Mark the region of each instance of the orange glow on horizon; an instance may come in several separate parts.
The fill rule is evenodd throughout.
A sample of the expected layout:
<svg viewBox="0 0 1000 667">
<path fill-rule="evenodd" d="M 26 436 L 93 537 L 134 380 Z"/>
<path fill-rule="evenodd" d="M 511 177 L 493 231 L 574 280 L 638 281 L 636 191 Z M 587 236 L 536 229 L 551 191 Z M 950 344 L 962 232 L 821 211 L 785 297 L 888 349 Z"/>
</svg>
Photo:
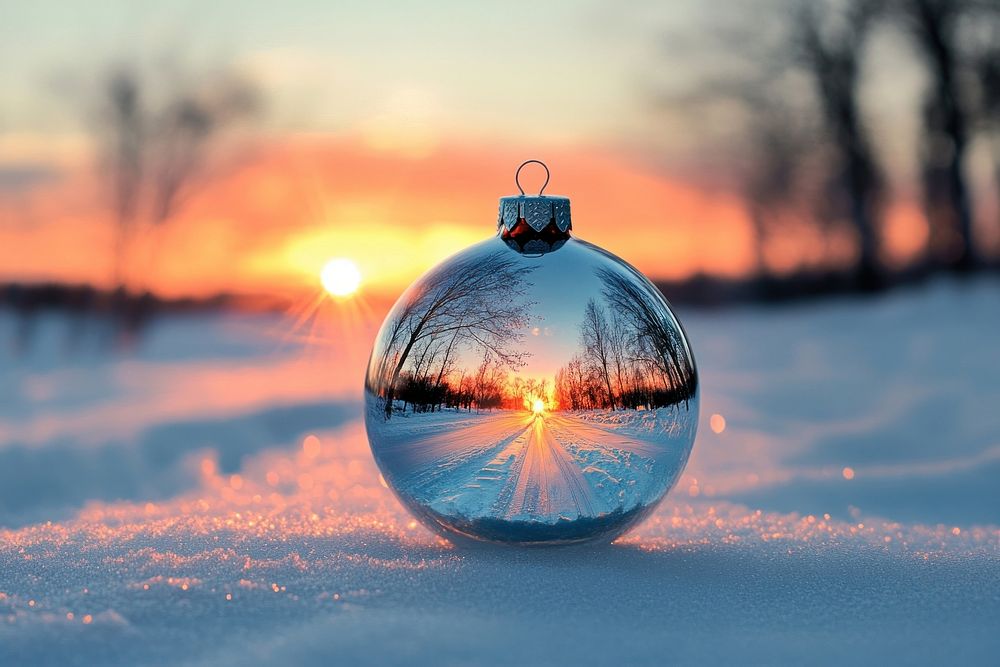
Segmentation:
<svg viewBox="0 0 1000 667">
<path fill-rule="evenodd" d="M 516 191 L 512 174 L 524 151 L 489 145 L 440 145 L 430 155 L 418 157 L 374 148 L 360 137 L 286 138 L 264 146 L 252 158 L 206 185 L 168 223 L 136 232 L 128 259 L 133 275 L 142 275 L 132 288 L 149 289 L 165 297 L 212 295 L 221 292 L 299 296 L 308 291 L 331 257 L 351 257 L 371 295 L 393 296 L 438 261 L 494 233 L 497 197 Z M 613 154 L 561 147 L 544 155 L 553 173 L 550 190 L 573 197 L 576 235 L 619 254 L 653 278 L 680 278 L 698 271 L 737 277 L 752 269 L 752 255 L 745 243 L 749 230 L 740 201 L 676 182 Z M 114 236 L 107 202 L 98 195 L 103 187 L 82 163 L 56 182 L 39 186 L 0 206 L 0 217 L 26 223 L 0 226 L 0 280 L 68 282 L 111 287 Z"/>
<path fill-rule="evenodd" d="M 442 144 L 425 156 L 380 149 L 359 136 L 314 136 L 277 140 L 261 148 L 253 158 L 217 178 L 189 200 L 174 219 L 136 234 L 129 258 L 133 275 L 142 275 L 132 289 L 148 289 L 166 297 L 207 296 L 221 292 L 299 297 L 314 289 L 318 275 L 327 294 L 346 296 L 358 289 L 363 275 L 365 292 L 371 297 L 392 298 L 423 272 L 451 254 L 494 234 L 497 197 L 516 191 L 512 173 L 525 151 L 492 145 Z M 738 195 L 707 191 L 654 171 L 613 153 L 578 147 L 549 148 L 543 155 L 552 171 L 551 192 L 572 197 L 575 235 L 620 255 L 652 279 L 681 279 L 699 273 L 739 279 L 757 270 L 752 228 Z M 15 224 L 0 225 L 0 281 L 52 281 L 110 286 L 114 239 L 107 202 L 97 195 L 102 187 L 82 164 L 59 179 L 0 203 L 0 217 Z M 776 272 L 843 259 L 851 253 L 851 238 L 825 240 L 810 230 L 790 230 L 767 249 L 767 261 Z M 888 213 L 887 250 L 892 262 L 904 262 L 920 250 L 927 234 L 918 210 L 910 203 Z M 331 268 L 331 256 L 353 263 L 353 269 Z"/>
</svg>

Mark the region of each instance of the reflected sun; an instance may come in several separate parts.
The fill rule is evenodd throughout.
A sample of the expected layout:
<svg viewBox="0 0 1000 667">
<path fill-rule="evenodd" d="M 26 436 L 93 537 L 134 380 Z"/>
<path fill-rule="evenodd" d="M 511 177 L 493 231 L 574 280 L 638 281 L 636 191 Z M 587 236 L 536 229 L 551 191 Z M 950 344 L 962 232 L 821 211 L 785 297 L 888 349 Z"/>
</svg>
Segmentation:
<svg viewBox="0 0 1000 667">
<path fill-rule="evenodd" d="M 338 297 L 346 297 L 357 291 L 361 282 L 361 274 L 355 262 L 346 258 L 334 258 L 326 262 L 321 271 L 320 278 L 323 287 L 330 295 Z"/>
</svg>

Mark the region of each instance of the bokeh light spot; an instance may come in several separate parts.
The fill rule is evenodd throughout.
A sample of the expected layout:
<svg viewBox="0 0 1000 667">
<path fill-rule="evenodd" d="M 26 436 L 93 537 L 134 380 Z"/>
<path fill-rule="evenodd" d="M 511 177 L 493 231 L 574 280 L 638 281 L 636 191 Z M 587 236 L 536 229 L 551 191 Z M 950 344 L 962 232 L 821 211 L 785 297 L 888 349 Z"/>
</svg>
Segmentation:
<svg viewBox="0 0 1000 667">
<path fill-rule="evenodd" d="M 321 446 L 320 440 L 317 436 L 310 434 L 304 438 L 302 446 L 303 448 L 303 454 L 308 458 L 314 458 L 319 455 Z"/>
<path fill-rule="evenodd" d="M 711 415 L 710 420 L 710 427 L 713 432 L 720 435 L 726 428 L 726 419 L 720 414 L 716 413 Z"/>
</svg>

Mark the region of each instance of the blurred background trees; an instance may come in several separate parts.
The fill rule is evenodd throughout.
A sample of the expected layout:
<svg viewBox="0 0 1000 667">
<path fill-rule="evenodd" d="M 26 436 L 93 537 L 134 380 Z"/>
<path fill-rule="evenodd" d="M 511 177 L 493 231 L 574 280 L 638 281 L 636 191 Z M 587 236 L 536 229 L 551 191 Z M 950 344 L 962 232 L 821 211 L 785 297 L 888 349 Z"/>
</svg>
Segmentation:
<svg viewBox="0 0 1000 667">
<path fill-rule="evenodd" d="M 135 64 L 124 63 L 108 68 L 89 91 L 93 99 L 89 108 L 91 132 L 99 162 L 99 172 L 107 190 L 114 229 L 114 283 L 122 293 L 134 288 L 142 289 L 141 272 L 131 275 L 132 252 L 136 237 L 151 229 L 167 224 L 188 196 L 204 183 L 211 152 L 232 126 L 253 116 L 260 109 L 260 95 L 252 83 L 227 69 L 209 72 L 184 72 L 173 64 L 162 65 L 154 70 L 144 69 Z"/>
<path fill-rule="evenodd" d="M 931 234 L 931 260 L 946 267 L 964 271 L 973 268 L 977 262 L 973 228 L 971 195 L 966 175 L 966 161 L 971 127 L 975 125 L 974 112 L 968 102 L 969 93 L 963 82 L 969 62 L 974 62 L 977 54 L 964 52 L 963 31 L 972 29 L 979 16 L 981 8 L 976 0 L 899 0 L 895 8 L 916 52 L 925 64 L 929 79 L 921 110 L 923 134 L 920 153 L 925 203 Z"/>
<path fill-rule="evenodd" d="M 121 6 L 87 25 L 111 40 L 115 21 L 137 30 L 134 43 L 109 42 L 118 59 L 65 44 L 42 17 L 21 16 L 30 33 L 17 48 L 35 64 L 7 68 L 14 124 L 5 121 L 0 147 L 16 149 L 0 159 L 0 216 L 21 229 L 6 237 L 33 250 L 7 253 L 10 302 L 58 301 L 66 282 L 84 283 L 105 304 L 108 292 L 208 299 L 224 291 L 292 299 L 313 288 L 326 254 L 356 254 L 382 293 L 394 293 L 426 265 L 419 251 L 406 255 L 406 274 L 347 232 L 363 218 L 397 240 L 413 229 L 439 228 L 449 249 L 465 241 L 455 229 L 480 232 L 478 203 L 494 193 L 512 152 L 551 151 L 570 190 L 578 191 L 591 211 L 608 206 L 582 233 L 633 259 L 648 276 L 676 281 L 667 290 L 675 300 L 714 301 L 877 289 L 939 273 L 961 273 L 997 267 L 1000 242 L 1000 0 L 763 0 L 628 6 L 546 7 L 547 21 L 559 19 L 559 48 L 536 41 L 517 55 L 545 67 L 521 76 L 512 67 L 494 70 L 495 50 L 468 48 L 468 62 L 410 66 L 411 46 L 380 34 L 368 40 L 336 42 L 298 29 L 333 10 L 287 11 L 248 8 L 246 18 L 218 14 L 214 25 L 234 46 L 179 44 L 163 34 L 197 32 L 179 9 L 129 15 Z M 28 93 L 54 71 L 73 76 L 70 94 L 35 100 Z M 498 37 L 493 5 L 462 15 L 462 31 L 477 26 L 482 38 Z M 652 205 L 635 208 L 637 229 L 622 235 L 607 212 L 624 203 L 648 199 Z M 530 83 L 537 102 L 513 112 L 498 112 L 513 84 Z M 237 147 L 252 136 L 260 150 L 236 170 L 223 169 Z M 418 12 L 439 35 L 458 30 L 433 18 L 438 6 Z M 619 192 L 596 198 L 594 183 L 622 178 Z M 378 20 L 378 10 L 358 5 L 344 20 Z M 75 26 L 64 36 L 85 43 L 88 30 Z M 66 262 L 85 243 L 90 260 Z M 434 63 L 442 43 L 416 59 Z M 43 295 L 32 280 L 59 283 Z M 645 238 L 681 242 L 663 250 Z M 245 193 L 243 178 L 265 184 Z M 87 169 L 96 162 L 98 189 Z M 267 201 L 251 207 L 249 194 Z"/>
<path fill-rule="evenodd" d="M 837 239 L 846 235 L 854 249 L 846 262 L 832 249 L 827 260 L 799 269 L 799 274 L 827 274 L 853 289 L 874 289 L 903 278 L 890 272 L 883 247 L 887 213 L 895 193 L 886 173 L 887 156 L 872 125 L 872 72 L 882 66 L 875 42 L 893 40 L 904 46 L 906 57 L 919 64 L 924 78 L 919 103 L 918 139 L 906 159 L 915 163 L 929 238 L 922 260 L 906 270 L 911 277 L 940 270 L 963 272 L 996 265 L 995 253 L 983 253 L 981 235 L 995 240 L 1000 227 L 996 206 L 977 225 L 977 210 L 969 169 L 972 145 L 978 141 L 990 144 L 994 162 L 993 199 L 1000 195 L 1000 144 L 997 137 L 1000 75 L 1000 0 L 780 0 L 727 7 L 717 18 L 715 35 L 694 40 L 668 34 L 671 58 L 682 58 L 704 69 L 692 87 L 662 91 L 657 100 L 661 108 L 679 107 L 696 120 L 695 131 L 706 137 L 706 151 L 720 151 L 726 159 L 715 159 L 722 177 L 736 179 L 753 226 L 761 275 L 774 281 L 768 248 L 805 227 L 834 246 Z M 720 133 L 716 123 L 724 116 L 733 126 Z"/>
</svg>

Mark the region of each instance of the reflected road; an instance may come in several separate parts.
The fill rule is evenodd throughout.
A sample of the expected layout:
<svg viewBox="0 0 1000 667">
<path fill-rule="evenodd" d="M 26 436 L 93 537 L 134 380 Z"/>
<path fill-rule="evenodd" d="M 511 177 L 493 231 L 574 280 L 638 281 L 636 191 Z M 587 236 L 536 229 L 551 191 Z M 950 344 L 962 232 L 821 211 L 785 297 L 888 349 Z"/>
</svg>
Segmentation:
<svg viewBox="0 0 1000 667">
<path fill-rule="evenodd" d="M 664 453 L 663 435 L 648 434 L 648 441 L 613 424 L 592 424 L 569 413 L 533 415 L 518 411 L 504 411 L 488 414 L 438 417 L 434 414 L 406 418 L 405 427 L 397 421 L 392 422 L 397 438 L 386 442 L 379 455 L 389 471 L 408 471 L 394 481 L 406 493 L 440 511 L 469 517 L 567 519 L 598 516 L 622 508 L 643 486 L 643 480 L 650 478 L 655 459 Z"/>
</svg>

